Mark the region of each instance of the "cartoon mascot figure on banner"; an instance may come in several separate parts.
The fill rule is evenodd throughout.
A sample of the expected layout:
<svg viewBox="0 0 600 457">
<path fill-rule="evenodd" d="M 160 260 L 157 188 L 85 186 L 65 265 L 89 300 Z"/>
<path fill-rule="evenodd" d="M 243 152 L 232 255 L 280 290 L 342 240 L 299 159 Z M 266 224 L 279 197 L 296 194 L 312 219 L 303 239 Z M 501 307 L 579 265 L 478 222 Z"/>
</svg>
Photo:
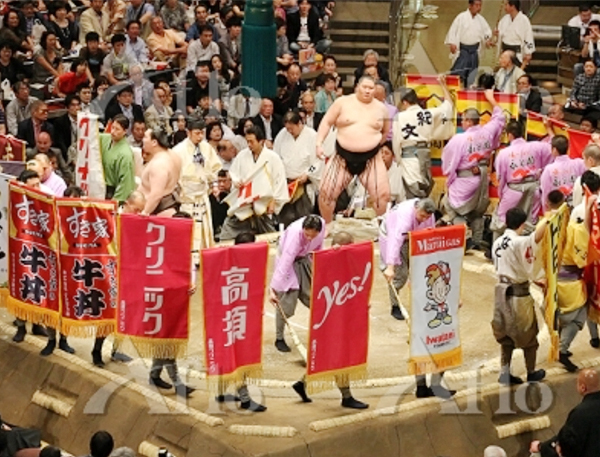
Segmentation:
<svg viewBox="0 0 600 457">
<path fill-rule="evenodd" d="M 439 327 L 442 323 L 447 325 L 451 324 L 453 320 L 449 312 L 449 307 L 447 303 L 447 299 L 451 289 L 450 281 L 451 279 L 451 271 L 448 263 L 440 261 L 440 262 L 432 264 L 427 267 L 425 276 L 427 280 L 427 288 L 426 296 L 429 301 L 423 311 L 435 311 L 436 315 L 432 320 L 428 322 L 428 327 L 432 329 Z"/>
</svg>

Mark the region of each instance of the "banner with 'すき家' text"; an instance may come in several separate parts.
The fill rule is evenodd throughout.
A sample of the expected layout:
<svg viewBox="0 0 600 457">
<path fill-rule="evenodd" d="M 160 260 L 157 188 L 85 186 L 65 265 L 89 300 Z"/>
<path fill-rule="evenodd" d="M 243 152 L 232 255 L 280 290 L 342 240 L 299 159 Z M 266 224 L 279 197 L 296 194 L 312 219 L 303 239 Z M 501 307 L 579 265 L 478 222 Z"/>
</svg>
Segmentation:
<svg viewBox="0 0 600 457">
<path fill-rule="evenodd" d="M 438 372 L 462 365 L 462 352 L 459 329 L 459 313 L 461 275 L 466 229 L 462 224 L 456 226 L 410 232 L 411 323 L 410 334 L 410 354 L 408 364 L 410 374 L 421 374 Z"/>
<path fill-rule="evenodd" d="M 66 335 L 83 336 L 106 336 L 114 331 L 117 296 L 117 268 L 116 223 L 115 219 L 116 203 L 111 201 L 101 201 L 60 198 L 57 202 L 58 227 L 60 232 L 60 272 L 62 297 L 61 316 L 61 333 Z"/>
<path fill-rule="evenodd" d="M 60 299 L 57 252 L 58 246 L 57 224 L 54 199 L 39 191 L 16 183 L 9 183 L 9 211 L 10 215 L 9 232 L 9 296 L 7 302 L 7 309 L 17 317 L 33 323 L 42 323 L 56 329 L 59 323 Z"/>
<path fill-rule="evenodd" d="M 262 370 L 262 324 L 267 265 L 269 248 L 267 243 L 251 243 L 235 246 L 202 250 L 201 255 L 205 333 L 205 352 L 208 382 L 211 387 L 225 387 L 231 382 L 240 383 L 249 377 L 260 377 Z"/>
<path fill-rule="evenodd" d="M 160 217 L 146 217 L 126 214 L 119 216 L 119 246 L 127 247 L 119 250 L 118 267 L 118 297 L 116 334 L 118 338 L 129 337 L 142 357 L 171 358 L 181 357 L 185 352 L 189 335 L 189 292 L 192 286 L 191 273 L 192 264 L 191 259 L 193 221 L 189 219 Z"/>
<path fill-rule="evenodd" d="M 308 392 L 316 392 L 336 385 L 348 388 L 350 381 L 364 379 L 367 375 L 367 362 L 369 331 L 369 301 L 373 278 L 373 246 L 370 241 L 317 252 L 313 254 L 313 280 L 311 296 L 311 312 L 306 380 Z"/>
<path fill-rule="evenodd" d="M 102 154 L 100 146 L 99 121 L 98 116 L 90 113 L 79 112 L 77 119 L 77 156 L 75 172 L 76 172 L 76 184 L 83 189 L 86 195 L 91 198 L 101 199 L 105 199 L 106 195 L 106 184 L 104 178 L 104 172 L 102 162 Z"/>
</svg>

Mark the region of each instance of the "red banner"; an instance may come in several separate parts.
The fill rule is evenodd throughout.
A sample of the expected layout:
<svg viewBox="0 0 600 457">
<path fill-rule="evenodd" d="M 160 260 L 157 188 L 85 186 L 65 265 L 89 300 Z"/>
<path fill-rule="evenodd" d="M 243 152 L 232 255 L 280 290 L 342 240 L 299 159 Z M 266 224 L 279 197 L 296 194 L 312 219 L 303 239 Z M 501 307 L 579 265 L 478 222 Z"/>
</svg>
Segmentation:
<svg viewBox="0 0 600 457">
<path fill-rule="evenodd" d="M 62 297 L 61 316 L 61 332 L 66 335 L 83 336 L 93 335 L 106 336 L 114 331 L 117 300 L 116 224 L 115 219 L 116 203 L 107 201 L 81 200 L 62 198 L 56 200 L 60 237 L 60 272 Z"/>
<path fill-rule="evenodd" d="M 307 371 L 307 386 L 310 393 L 328 388 L 336 381 L 343 386 L 348 386 L 351 380 L 366 378 L 369 331 L 369 301 L 373 278 L 373 246 L 371 242 L 345 246 L 335 250 L 331 249 L 315 252 L 313 259 L 313 280 L 311 298 L 311 311 Z"/>
<path fill-rule="evenodd" d="M 600 323 L 600 210 L 597 204 L 593 204 L 591 210 L 592 219 L 588 253 L 588 264 L 584 272 L 584 277 L 585 281 L 588 286 L 588 298 L 589 308 L 588 317 L 596 323 Z M 591 194 L 586 187 L 586 200 Z"/>
<path fill-rule="evenodd" d="M 119 338 L 130 337 L 141 357 L 176 358 L 185 354 L 189 332 L 189 290 L 192 286 L 191 279 L 192 220 L 161 217 L 146 217 L 126 214 L 119 217 L 119 246 L 126 247 L 119 250 L 118 269 L 118 300 L 116 333 Z"/>
<path fill-rule="evenodd" d="M 15 183 L 9 183 L 9 210 L 10 214 L 9 237 L 9 272 L 10 296 L 7 303 L 8 310 L 17 317 L 35 323 L 42 323 L 56 329 L 59 322 L 60 301 L 57 250 L 58 241 L 55 212 L 55 202 L 52 198 L 34 189 Z"/>
<path fill-rule="evenodd" d="M 24 141 L 9 135 L 0 135 L 0 161 L 8 161 L 25 162 L 26 156 L 26 147 L 27 143 Z"/>
<path fill-rule="evenodd" d="M 231 382 L 241 382 L 247 377 L 260 377 L 262 368 L 262 320 L 269 246 L 265 243 L 255 243 L 221 248 L 209 249 L 201 251 L 205 336 L 205 354 L 209 385 L 225 385 Z"/>
<path fill-rule="evenodd" d="M 592 137 L 590 133 L 584 132 L 578 130 L 572 129 L 568 129 L 569 149 L 569 157 L 574 158 L 582 158 L 585 147 L 592 141 Z"/>
</svg>

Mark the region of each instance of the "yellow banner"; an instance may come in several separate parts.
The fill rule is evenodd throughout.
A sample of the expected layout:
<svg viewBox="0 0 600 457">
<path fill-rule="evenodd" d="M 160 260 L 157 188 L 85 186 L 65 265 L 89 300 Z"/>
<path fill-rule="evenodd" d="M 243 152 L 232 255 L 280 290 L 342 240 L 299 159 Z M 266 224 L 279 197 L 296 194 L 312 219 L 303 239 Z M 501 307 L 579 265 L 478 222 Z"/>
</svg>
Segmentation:
<svg viewBox="0 0 600 457">
<path fill-rule="evenodd" d="M 458 113 L 461 114 L 466 110 L 472 108 L 477 110 L 481 117 L 480 122 L 482 125 L 486 123 L 490 120 L 493 111 L 493 107 L 485 98 L 484 92 L 480 91 L 471 91 L 463 90 L 458 92 L 456 107 Z M 502 109 L 507 118 L 517 119 L 519 115 L 519 99 L 517 94 L 513 94 L 495 93 L 494 96 L 497 102 Z"/>
<path fill-rule="evenodd" d="M 551 346 L 549 356 L 549 361 L 554 361 L 558 360 L 559 341 L 558 328 L 558 294 L 557 281 L 558 273 L 562 259 L 563 250 L 566 239 L 566 234 L 569 217 L 569 212 L 566 202 L 553 215 L 549 216 L 548 223 L 543 241 L 543 245 L 544 265 L 546 276 L 545 311 L 545 320 L 547 324 L 551 340 Z"/>
</svg>

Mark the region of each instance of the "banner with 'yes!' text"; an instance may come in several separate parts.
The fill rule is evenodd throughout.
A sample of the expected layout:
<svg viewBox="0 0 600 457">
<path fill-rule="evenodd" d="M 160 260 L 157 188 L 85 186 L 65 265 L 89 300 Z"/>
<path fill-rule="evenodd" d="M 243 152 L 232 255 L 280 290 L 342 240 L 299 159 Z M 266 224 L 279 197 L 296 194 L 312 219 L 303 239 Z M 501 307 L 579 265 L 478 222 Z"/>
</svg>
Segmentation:
<svg viewBox="0 0 600 457">
<path fill-rule="evenodd" d="M 351 381 L 365 379 L 367 375 L 367 364 L 369 329 L 369 302 L 373 279 L 373 246 L 371 242 L 366 242 L 316 252 L 313 256 L 313 280 L 311 296 L 311 311 L 306 383 L 308 391 L 315 392 L 333 387 L 336 383 L 340 386 L 347 387 Z"/>
</svg>

